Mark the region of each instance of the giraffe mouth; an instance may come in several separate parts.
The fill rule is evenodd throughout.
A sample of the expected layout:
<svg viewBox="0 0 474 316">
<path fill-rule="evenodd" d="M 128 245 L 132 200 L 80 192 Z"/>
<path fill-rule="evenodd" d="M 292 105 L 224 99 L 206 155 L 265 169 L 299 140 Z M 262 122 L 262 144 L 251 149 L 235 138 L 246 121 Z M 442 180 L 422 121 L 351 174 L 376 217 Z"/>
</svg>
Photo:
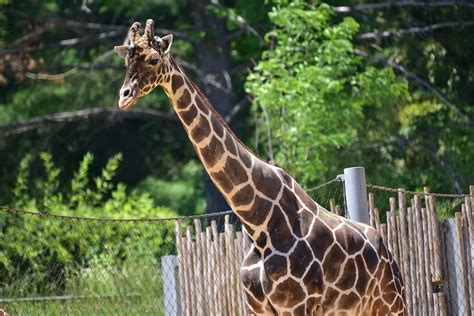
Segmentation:
<svg viewBox="0 0 474 316">
<path fill-rule="evenodd" d="M 129 98 L 122 99 L 122 97 L 119 101 L 118 105 L 121 110 L 125 110 L 131 107 L 135 104 L 138 99 L 138 97 L 132 97 L 134 98 L 129 97 Z"/>
<path fill-rule="evenodd" d="M 118 105 L 121 110 L 124 110 L 129 108 L 135 104 L 139 97 L 137 86 L 134 82 L 133 84 L 127 84 L 123 86 L 120 92 L 120 97 Z"/>
</svg>

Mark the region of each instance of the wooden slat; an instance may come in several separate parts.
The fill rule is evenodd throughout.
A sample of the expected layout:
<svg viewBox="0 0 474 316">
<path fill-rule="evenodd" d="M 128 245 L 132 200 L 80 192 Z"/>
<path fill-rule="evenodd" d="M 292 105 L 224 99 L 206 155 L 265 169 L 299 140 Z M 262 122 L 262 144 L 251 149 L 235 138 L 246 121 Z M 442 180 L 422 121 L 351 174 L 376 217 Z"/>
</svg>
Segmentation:
<svg viewBox="0 0 474 316">
<path fill-rule="evenodd" d="M 228 214 L 225 219 L 225 230 L 226 264 L 226 274 L 228 297 L 229 306 L 230 314 L 234 313 L 237 309 L 235 289 L 235 276 L 236 272 L 234 268 L 235 252 L 235 245 L 233 241 L 233 227 L 230 223 Z"/>
<path fill-rule="evenodd" d="M 424 248 L 423 246 L 424 258 L 424 265 L 425 279 L 424 279 L 426 290 L 427 307 L 428 315 L 432 315 L 434 313 L 433 306 L 433 298 L 431 264 L 431 255 L 432 247 L 430 246 L 431 242 L 428 232 L 429 224 L 428 212 L 426 208 L 422 208 L 421 211 L 422 216 L 423 234 L 422 232 Z"/>
<path fill-rule="evenodd" d="M 238 315 L 242 315 L 243 310 L 242 291 L 241 283 L 240 278 L 240 268 L 242 263 L 242 259 L 243 255 L 241 250 L 243 245 L 241 244 L 243 243 L 242 234 L 240 231 L 237 231 L 235 241 L 234 239 L 236 258 L 235 262 L 236 278 L 237 276 L 236 283 L 236 294 L 238 310 Z"/>
<path fill-rule="evenodd" d="M 414 202 L 412 199 L 412 207 L 408 208 L 409 222 L 410 235 L 409 237 L 411 253 L 410 268 L 411 274 L 412 290 L 412 298 L 413 306 L 412 315 L 419 315 L 421 311 L 421 302 L 419 293 L 420 289 L 417 279 L 418 279 L 418 273 L 417 269 L 418 259 L 418 247 L 416 231 L 416 212 L 414 206 Z"/>
<path fill-rule="evenodd" d="M 190 284 L 190 280 L 191 276 L 189 272 L 190 259 L 189 252 L 190 254 L 188 242 L 186 237 L 182 237 L 181 244 L 182 242 L 183 248 L 183 258 L 184 284 L 184 290 L 185 294 L 184 301 L 184 306 L 183 311 L 185 315 L 190 315 L 192 314 L 191 307 L 192 303 L 191 299 Z"/>
<path fill-rule="evenodd" d="M 202 245 L 203 241 L 201 237 L 201 219 L 194 219 L 195 240 L 195 257 L 194 264 L 195 272 L 194 270 L 195 283 L 196 297 L 197 311 L 198 315 L 203 315 L 207 314 L 205 301 L 204 294 L 203 266 L 204 260 L 204 250 Z"/>
<path fill-rule="evenodd" d="M 221 289 L 221 266 L 220 259 L 222 255 L 220 251 L 220 247 L 219 242 L 220 244 L 219 236 L 217 228 L 217 223 L 213 220 L 211 223 L 211 229 L 213 237 L 213 270 L 214 280 L 213 278 L 214 284 L 214 293 L 215 315 L 224 315 L 223 308 L 223 303 Z"/>
<path fill-rule="evenodd" d="M 429 196 L 428 200 L 430 215 L 430 235 L 432 240 L 433 250 L 433 268 L 432 281 L 434 285 L 441 285 L 445 284 L 446 280 L 444 276 L 443 269 L 443 254 L 441 241 L 442 235 L 442 231 L 440 228 L 440 223 L 438 217 L 436 205 L 436 200 L 434 196 Z"/>
<path fill-rule="evenodd" d="M 392 197 L 391 199 L 390 197 L 390 209 L 392 225 L 393 229 L 392 236 L 392 245 L 394 257 L 398 265 L 400 265 L 401 261 L 400 260 L 400 251 L 398 243 L 399 243 L 399 232 L 398 234 L 399 229 L 397 224 L 396 205 L 396 199 Z"/>
<path fill-rule="evenodd" d="M 373 194 L 372 192 L 368 194 L 368 201 L 369 213 L 370 225 L 375 228 L 377 228 L 377 227 L 375 223 L 375 215 L 374 211 L 375 207 L 375 203 L 374 192 Z"/>
<path fill-rule="evenodd" d="M 186 237 L 188 256 L 188 264 L 186 268 L 188 272 L 187 271 L 188 279 L 188 286 L 189 290 L 188 294 L 190 307 L 189 308 L 191 315 L 197 315 L 196 292 L 196 279 L 194 269 L 195 245 L 193 241 L 193 229 L 191 225 L 188 225 L 186 229 Z"/>
<path fill-rule="evenodd" d="M 420 290 L 418 291 L 419 295 L 419 301 L 421 305 L 421 315 L 428 315 L 427 306 L 428 303 L 427 298 L 427 292 L 425 278 L 426 278 L 425 269 L 424 251 L 425 247 L 423 239 L 423 223 L 421 207 L 421 203 L 419 195 L 414 195 L 414 204 L 416 223 L 416 229 L 417 251 L 417 277 L 417 284 Z"/>
<path fill-rule="evenodd" d="M 471 314 L 474 314 L 474 274 L 473 257 L 474 255 L 471 251 L 471 246 L 473 242 L 473 231 L 472 212 L 472 208 L 470 199 L 466 197 L 464 201 L 464 206 L 462 210 L 463 226 L 463 230 L 465 250 L 467 274 L 468 278 L 468 293 L 470 300 Z"/>
<path fill-rule="evenodd" d="M 176 241 L 178 254 L 179 258 L 178 273 L 179 284 L 180 298 L 180 308 L 177 310 L 185 311 L 186 300 L 185 281 L 185 269 L 184 271 L 185 264 L 185 260 L 184 255 L 185 257 L 184 249 L 182 241 L 182 234 L 181 221 L 177 219 L 176 224 Z"/>
<path fill-rule="evenodd" d="M 436 293 L 437 297 L 438 304 L 439 308 L 439 315 L 442 316 L 446 316 L 448 315 L 447 311 L 448 311 L 447 305 L 448 306 L 447 302 L 447 298 L 445 293 Z"/>
<path fill-rule="evenodd" d="M 337 214 L 336 211 L 337 213 L 336 208 L 336 202 L 334 198 L 330 199 L 330 211 L 333 213 Z"/>
<path fill-rule="evenodd" d="M 470 311 L 469 287 L 468 282 L 468 273 L 467 269 L 466 260 L 464 260 L 465 256 L 465 251 L 463 233 L 463 221 L 461 212 L 455 212 L 455 225 L 456 237 L 458 241 L 459 247 L 455 253 L 459 256 L 460 262 L 460 277 L 459 275 L 461 290 L 463 308 L 464 307 L 466 311 Z"/>
<path fill-rule="evenodd" d="M 224 306 L 222 315 L 229 315 L 228 313 L 228 309 L 225 307 L 229 306 L 229 299 L 228 295 L 224 295 L 226 294 L 226 289 L 228 289 L 228 281 L 226 277 L 226 273 L 228 270 L 226 266 L 226 260 L 225 251 L 226 253 L 225 237 L 224 233 L 220 233 L 219 235 L 219 239 L 220 259 L 220 281 L 221 301 Z"/>
<path fill-rule="evenodd" d="M 412 287 L 410 273 L 410 258 L 411 250 L 409 247 L 407 213 L 406 200 L 406 196 L 403 188 L 399 188 L 398 197 L 400 217 L 400 234 L 401 266 L 402 273 L 405 287 L 405 294 L 407 310 L 407 314 L 411 316 L 412 302 Z"/>
<path fill-rule="evenodd" d="M 212 262 L 214 255 L 212 237 L 211 227 L 207 226 L 205 229 L 205 233 L 206 239 L 205 248 L 208 255 L 205 267 L 205 271 L 206 271 L 205 275 L 206 284 L 205 282 L 207 300 L 206 301 L 207 307 L 207 311 L 211 314 L 215 314 L 216 312 L 214 308 L 215 304 L 214 299 L 214 294 L 213 287 L 214 285 L 213 266 Z"/>
<path fill-rule="evenodd" d="M 380 233 L 383 240 L 386 245 L 388 244 L 387 233 L 387 226 L 384 222 L 383 224 L 380 224 Z"/>
</svg>

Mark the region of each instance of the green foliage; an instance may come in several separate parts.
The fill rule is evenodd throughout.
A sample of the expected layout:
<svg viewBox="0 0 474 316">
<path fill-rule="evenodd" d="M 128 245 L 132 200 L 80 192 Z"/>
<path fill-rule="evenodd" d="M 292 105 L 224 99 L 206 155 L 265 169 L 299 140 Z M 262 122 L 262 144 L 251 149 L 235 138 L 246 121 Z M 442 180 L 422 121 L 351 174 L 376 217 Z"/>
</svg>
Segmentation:
<svg viewBox="0 0 474 316">
<path fill-rule="evenodd" d="M 165 206 L 176 211 L 181 215 L 203 214 L 205 211 L 205 202 L 203 198 L 203 189 L 202 180 L 203 168 L 201 164 L 192 160 L 180 170 L 175 179 L 165 180 L 153 177 L 148 177 L 137 186 L 137 191 L 149 193 L 157 205 Z"/>
<path fill-rule="evenodd" d="M 305 185 L 326 180 L 340 169 L 334 162 L 340 150 L 351 146 L 360 137 L 367 125 L 367 113 L 379 112 L 381 116 L 370 118 L 375 121 L 392 117 L 406 97 L 408 92 L 406 82 L 397 78 L 391 69 L 379 69 L 366 64 L 363 60 L 355 55 L 352 39 L 358 30 L 358 25 L 353 18 L 345 18 L 337 23 L 332 23 L 333 11 L 327 4 L 309 5 L 302 1 L 294 1 L 272 9 L 269 17 L 275 28 L 264 36 L 271 47 L 263 53 L 262 59 L 247 80 L 246 90 L 255 96 L 255 110 L 259 116 L 261 146 L 267 149 L 268 133 L 267 129 L 271 130 L 271 141 L 276 161 L 287 168 Z"/>
<path fill-rule="evenodd" d="M 109 159 L 99 175 L 95 177 L 90 177 L 90 169 L 93 163 L 93 156 L 89 153 L 85 155 L 69 183 L 61 183 L 59 178 L 61 171 L 54 163 L 51 154 L 43 152 L 39 156 L 43 169 L 44 175 L 33 179 L 29 174 L 29 170 L 32 163 L 32 155 L 27 155 L 21 160 L 15 187 L 12 192 L 15 197 L 14 208 L 44 211 L 54 214 L 77 214 L 94 216 L 127 218 L 136 217 L 165 217 L 175 215 L 169 209 L 154 206 L 153 200 L 149 194 L 145 192 L 140 193 L 136 190 L 128 191 L 126 185 L 121 183 L 115 184 L 113 180 L 122 159 L 122 154 L 116 154 Z"/>
<path fill-rule="evenodd" d="M 29 282 L 24 290 L 30 293 L 56 293 L 57 289 L 66 288 L 67 279 L 70 273 L 91 267 L 109 267 L 133 259 L 134 261 L 149 260 L 174 251 L 174 224 L 170 221 L 142 223 L 126 222 L 109 222 L 47 218 L 31 215 L 17 216 L 4 212 L 0 212 L 0 283 L 15 279 L 22 279 L 24 275 L 34 276 L 35 282 Z M 67 186 L 59 182 L 60 169 L 55 166 L 51 154 L 41 153 L 39 158 L 45 175 L 34 179 L 29 173 L 29 166 L 34 162 L 33 155 L 28 155 L 21 161 L 15 187 L 13 191 L 15 198 L 14 207 L 53 214 L 124 218 L 135 217 L 169 217 L 175 214 L 168 209 L 154 206 L 153 201 L 148 194 L 135 191 L 128 192 L 124 184 L 114 184 L 113 179 L 121 160 L 120 154 L 111 157 L 99 175 L 92 178 L 88 171 L 93 162 L 92 155 L 86 154 L 67 189 L 59 189 Z"/>
</svg>

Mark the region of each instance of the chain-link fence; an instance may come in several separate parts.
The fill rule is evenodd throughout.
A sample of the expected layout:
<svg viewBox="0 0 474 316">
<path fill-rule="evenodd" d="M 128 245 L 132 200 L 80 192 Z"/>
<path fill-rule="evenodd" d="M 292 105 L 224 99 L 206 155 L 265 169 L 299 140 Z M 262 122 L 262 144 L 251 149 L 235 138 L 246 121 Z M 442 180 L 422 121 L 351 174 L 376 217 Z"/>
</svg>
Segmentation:
<svg viewBox="0 0 474 316">
<path fill-rule="evenodd" d="M 246 315 L 245 299 L 238 272 L 249 242 L 238 219 L 230 212 L 202 216 L 165 219 L 122 220 L 59 216 L 8 209 L 0 209 L 0 307 L 12 315 L 104 315 L 119 314 L 142 315 Z M 453 195 L 441 196 L 391 189 L 368 185 L 371 223 L 378 228 L 398 263 L 404 278 L 409 315 L 472 315 L 474 235 L 472 197 Z M 334 180 L 308 191 L 316 201 L 334 213 L 345 216 L 345 194 L 342 181 Z"/>
</svg>

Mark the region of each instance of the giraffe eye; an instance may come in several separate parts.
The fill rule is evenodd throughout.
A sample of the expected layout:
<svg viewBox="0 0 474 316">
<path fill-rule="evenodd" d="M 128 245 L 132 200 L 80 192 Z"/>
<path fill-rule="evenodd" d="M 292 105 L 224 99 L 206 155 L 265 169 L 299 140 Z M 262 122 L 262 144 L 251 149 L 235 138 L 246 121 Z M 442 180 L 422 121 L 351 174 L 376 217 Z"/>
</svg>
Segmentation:
<svg viewBox="0 0 474 316">
<path fill-rule="evenodd" d="M 149 63 L 152 65 L 156 65 L 158 63 L 158 59 L 152 59 L 152 61 L 151 59 Z"/>
</svg>

